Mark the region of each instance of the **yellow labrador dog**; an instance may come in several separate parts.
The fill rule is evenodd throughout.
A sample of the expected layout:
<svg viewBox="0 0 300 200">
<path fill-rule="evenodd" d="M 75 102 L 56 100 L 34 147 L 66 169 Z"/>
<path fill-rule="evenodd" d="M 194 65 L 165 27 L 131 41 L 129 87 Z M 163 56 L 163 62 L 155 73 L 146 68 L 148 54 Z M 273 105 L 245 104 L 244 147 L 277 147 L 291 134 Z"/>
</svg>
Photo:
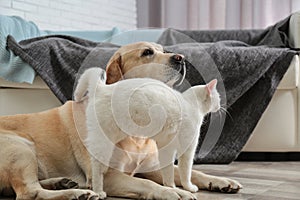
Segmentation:
<svg viewBox="0 0 300 200">
<path fill-rule="evenodd" d="M 17 199 L 71 200 L 75 199 L 84 200 L 104 199 L 106 194 L 96 194 L 90 188 L 92 181 L 92 174 L 89 154 L 82 141 L 86 136 L 86 127 L 85 104 L 69 101 L 60 107 L 38 113 L 0 117 L 0 189 L 1 195 L 10 195 L 14 192 Z M 182 55 L 163 52 L 162 47 L 151 43 L 138 43 L 122 47 L 111 59 L 107 67 L 107 83 L 112 83 L 125 78 L 137 77 L 148 77 L 147 72 L 150 77 L 165 81 L 171 84 L 181 82 L 182 76 L 174 75 L 174 70 L 170 72 L 166 66 L 179 71 L 181 75 L 185 73 L 184 64 Z M 148 163 L 157 162 L 149 156 L 147 162 L 143 162 L 138 158 L 125 156 L 119 161 L 124 163 L 125 173 L 119 170 L 110 168 L 104 177 L 104 191 L 110 196 L 133 198 L 138 199 L 142 198 L 149 199 L 192 199 L 196 198 L 189 192 L 180 189 L 161 186 L 162 180 L 159 170 L 141 174 L 144 179 L 133 176 L 138 168 Z M 242 186 L 237 182 L 231 179 L 207 175 L 198 171 L 193 171 L 191 180 L 199 189 L 216 190 L 227 192 L 237 192 Z M 156 145 L 152 140 L 130 137 L 116 145 L 127 151 L 149 154 L 156 151 Z M 147 69 L 126 74 L 140 64 L 144 65 L 148 63 L 162 64 L 160 73 Z M 181 186 L 177 169 L 175 169 L 175 182 L 177 186 Z"/>
<path fill-rule="evenodd" d="M 107 66 L 106 70 L 107 74 L 107 78 L 106 83 L 109 84 L 114 83 L 122 79 L 135 78 L 141 78 L 146 77 L 156 79 L 164 82 L 171 86 L 175 84 L 181 84 L 185 76 L 186 71 L 184 59 L 183 55 L 164 52 L 162 46 L 154 43 L 140 42 L 121 47 L 113 56 L 110 60 Z"/>
</svg>

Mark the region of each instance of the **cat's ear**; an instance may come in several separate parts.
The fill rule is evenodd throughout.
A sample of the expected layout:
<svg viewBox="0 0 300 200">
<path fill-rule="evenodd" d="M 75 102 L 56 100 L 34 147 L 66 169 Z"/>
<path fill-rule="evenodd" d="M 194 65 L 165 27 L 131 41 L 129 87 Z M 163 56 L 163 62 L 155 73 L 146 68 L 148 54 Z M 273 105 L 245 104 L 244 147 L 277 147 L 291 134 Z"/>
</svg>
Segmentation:
<svg viewBox="0 0 300 200">
<path fill-rule="evenodd" d="M 213 92 L 212 91 L 216 89 L 217 81 L 217 79 L 214 79 L 211 81 L 207 84 L 206 83 L 206 88 L 209 95 Z"/>
</svg>

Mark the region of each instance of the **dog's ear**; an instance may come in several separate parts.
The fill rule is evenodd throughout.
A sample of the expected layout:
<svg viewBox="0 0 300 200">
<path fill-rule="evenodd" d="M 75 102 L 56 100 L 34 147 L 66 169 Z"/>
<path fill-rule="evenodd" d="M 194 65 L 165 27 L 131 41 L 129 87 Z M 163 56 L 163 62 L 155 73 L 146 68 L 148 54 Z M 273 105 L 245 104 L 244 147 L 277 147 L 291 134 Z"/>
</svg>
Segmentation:
<svg viewBox="0 0 300 200">
<path fill-rule="evenodd" d="M 106 68 L 106 84 L 111 84 L 116 82 L 122 79 L 123 78 L 122 67 L 122 59 L 120 54 L 115 54 L 111 59 L 108 64 Z"/>
</svg>

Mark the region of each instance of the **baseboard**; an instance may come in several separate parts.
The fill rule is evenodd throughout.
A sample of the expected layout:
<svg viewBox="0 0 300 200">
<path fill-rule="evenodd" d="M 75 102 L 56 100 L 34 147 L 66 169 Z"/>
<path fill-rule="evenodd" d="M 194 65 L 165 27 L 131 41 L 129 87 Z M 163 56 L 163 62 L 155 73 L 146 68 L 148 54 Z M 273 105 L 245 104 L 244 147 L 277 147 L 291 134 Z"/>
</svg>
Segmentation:
<svg viewBox="0 0 300 200">
<path fill-rule="evenodd" d="M 272 161 L 276 162 L 277 161 L 300 161 L 300 152 L 243 152 L 241 153 L 240 153 L 236 160 L 237 161 Z"/>
</svg>

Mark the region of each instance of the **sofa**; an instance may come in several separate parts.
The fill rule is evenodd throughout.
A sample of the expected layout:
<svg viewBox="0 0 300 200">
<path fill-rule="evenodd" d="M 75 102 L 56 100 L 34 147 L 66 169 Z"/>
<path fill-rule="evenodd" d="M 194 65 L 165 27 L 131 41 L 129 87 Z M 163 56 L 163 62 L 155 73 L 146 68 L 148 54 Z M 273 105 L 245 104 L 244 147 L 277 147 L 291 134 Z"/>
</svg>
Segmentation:
<svg viewBox="0 0 300 200">
<path fill-rule="evenodd" d="M 299 57 L 295 56 L 292 61 L 288 70 L 277 89 L 272 100 L 256 127 L 251 137 L 242 151 L 246 152 L 300 152 L 300 129 L 299 125 L 300 113 L 299 65 Z M 39 76 L 23 77 L 16 75 L 16 79 L 9 77 L 1 77 L 1 65 L 0 68 L 0 115 L 9 115 L 21 113 L 28 113 L 41 111 L 62 105 L 53 94 L 48 87 Z M 19 18 L 13 18 L 19 22 L 12 25 L 14 27 L 4 29 L 5 34 L 0 31 L 2 43 L 8 33 L 13 35 L 18 41 L 32 37 L 55 34 L 63 34 L 75 36 L 95 41 L 106 41 L 122 45 L 133 42 L 140 41 L 156 41 L 162 31 L 157 29 L 149 30 L 138 30 L 131 32 L 123 32 L 116 28 L 111 30 L 99 31 L 75 31 L 63 32 L 41 31 L 32 23 L 27 22 Z M 300 39 L 299 35 L 300 25 L 300 11 L 292 15 L 290 22 L 289 33 L 289 37 L 295 47 L 300 47 Z M 18 58 L 11 55 L 9 59 L 13 59 L 15 63 L 23 62 Z M 20 28 L 25 31 L 32 29 L 29 34 L 20 35 Z M 5 65 L 6 63 L 0 60 L 0 64 Z M 5 17 L 5 20 L 12 20 L 10 18 Z M 8 71 L 6 74 L 9 75 Z"/>
</svg>

